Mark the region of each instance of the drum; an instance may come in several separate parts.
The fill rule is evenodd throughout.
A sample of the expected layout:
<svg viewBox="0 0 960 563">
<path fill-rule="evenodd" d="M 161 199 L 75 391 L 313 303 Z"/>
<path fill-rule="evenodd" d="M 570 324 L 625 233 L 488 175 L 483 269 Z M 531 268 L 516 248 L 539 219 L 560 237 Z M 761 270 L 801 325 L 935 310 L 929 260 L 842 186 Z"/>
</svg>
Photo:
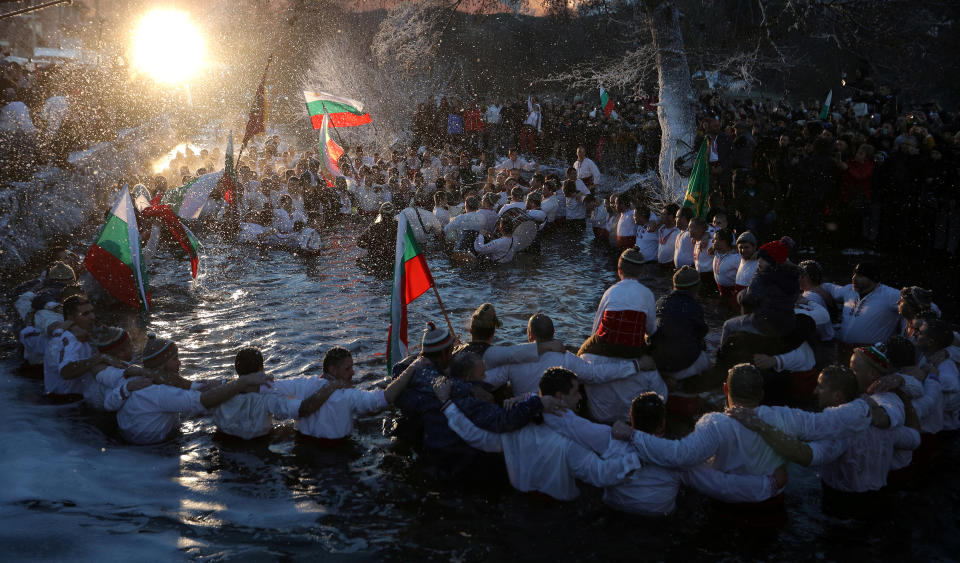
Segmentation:
<svg viewBox="0 0 960 563">
<path fill-rule="evenodd" d="M 538 233 L 538 228 L 536 223 L 525 210 L 518 208 L 511 208 L 504 212 L 500 217 L 498 223 L 508 222 L 513 228 L 513 237 L 517 245 L 516 251 L 519 252 L 524 250 L 534 242 Z"/>
<path fill-rule="evenodd" d="M 474 249 L 474 243 L 480 233 L 475 230 L 463 230 L 453 248 L 451 255 L 451 261 L 460 264 L 468 264 L 475 263 L 477 259 Z"/>
</svg>

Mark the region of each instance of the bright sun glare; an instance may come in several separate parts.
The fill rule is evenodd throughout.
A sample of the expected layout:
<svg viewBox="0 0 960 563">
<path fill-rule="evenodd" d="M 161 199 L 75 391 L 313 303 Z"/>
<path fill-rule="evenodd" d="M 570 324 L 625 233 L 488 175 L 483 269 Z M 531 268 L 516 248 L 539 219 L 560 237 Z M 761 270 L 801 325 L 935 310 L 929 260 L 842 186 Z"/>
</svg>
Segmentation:
<svg viewBox="0 0 960 563">
<path fill-rule="evenodd" d="M 159 82 L 171 83 L 184 81 L 198 72 L 203 64 L 205 51 L 202 34 L 186 12 L 168 9 L 151 11 L 142 18 L 135 32 L 133 41 L 135 65 Z"/>
</svg>

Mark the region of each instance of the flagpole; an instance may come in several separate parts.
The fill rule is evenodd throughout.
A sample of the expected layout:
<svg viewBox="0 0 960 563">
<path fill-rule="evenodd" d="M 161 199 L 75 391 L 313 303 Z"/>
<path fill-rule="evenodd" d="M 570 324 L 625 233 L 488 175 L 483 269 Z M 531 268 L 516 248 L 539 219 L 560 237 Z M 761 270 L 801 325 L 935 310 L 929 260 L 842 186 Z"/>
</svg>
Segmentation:
<svg viewBox="0 0 960 563">
<path fill-rule="evenodd" d="M 332 127 L 334 131 L 337 135 L 340 142 L 341 146 L 346 146 L 339 132 L 331 120 L 324 101 L 320 101 L 323 108 L 324 113 L 327 117 L 328 124 Z"/>
<path fill-rule="evenodd" d="M 261 80 L 260 84 L 265 84 L 265 79 L 272 61 L 273 57 L 273 52 L 268 57 L 268 58 Z M 237 160 L 238 163 L 244 151 L 247 143 L 250 139 L 246 138 L 246 132 L 244 136 L 245 138 L 242 143 Z M 266 106 L 266 100 L 264 95 L 264 109 Z M 264 130 L 265 130 L 266 120 L 264 118 Z M 255 97 L 254 103 L 256 103 L 256 95 Z M 266 118 L 265 112 L 263 117 Z M 259 92 L 259 85 L 258 90 Z"/>
<path fill-rule="evenodd" d="M 439 293 L 436 287 L 436 282 L 434 281 L 432 288 L 434 292 L 446 321 L 452 337 L 455 339 L 457 338 L 452 324 L 450 320 L 447 312 L 443 304 Z"/>
</svg>

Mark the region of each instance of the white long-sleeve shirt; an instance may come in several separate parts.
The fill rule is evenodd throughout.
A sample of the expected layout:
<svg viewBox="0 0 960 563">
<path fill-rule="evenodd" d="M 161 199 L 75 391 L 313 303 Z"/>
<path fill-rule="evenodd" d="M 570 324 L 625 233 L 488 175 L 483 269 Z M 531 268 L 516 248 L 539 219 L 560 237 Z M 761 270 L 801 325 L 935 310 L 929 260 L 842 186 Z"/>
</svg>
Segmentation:
<svg viewBox="0 0 960 563">
<path fill-rule="evenodd" d="M 600 184 L 601 176 L 599 169 L 593 160 L 585 157 L 583 161 L 577 160 L 573 163 L 573 167 L 577 170 L 577 177 L 580 181 L 586 178 L 593 178 L 594 185 Z"/>
<path fill-rule="evenodd" d="M 732 250 L 724 253 L 716 253 L 713 257 L 713 263 L 712 267 L 717 285 L 723 287 L 733 287 L 736 283 L 736 277 L 740 265 L 741 259 L 739 255 L 736 251 Z"/>
<path fill-rule="evenodd" d="M 667 264 L 673 262 L 676 248 L 676 240 L 680 232 L 679 228 L 673 227 L 669 228 L 662 224 L 657 230 L 658 238 L 658 250 L 657 259 L 660 264 Z"/>
<path fill-rule="evenodd" d="M 960 428 L 960 374 L 955 363 L 948 357 L 936 366 L 936 374 L 930 374 L 928 378 L 933 377 L 939 382 L 942 396 L 943 420 L 943 430 L 955 430 Z"/>
<path fill-rule="evenodd" d="M 691 467 L 709 460 L 712 468 L 729 473 L 769 475 L 785 460 L 773 451 L 759 435 L 722 413 L 707 413 L 698 421 L 694 432 L 679 440 L 667 440 L 640 432 L 634 432 L 633 443 L 643 461 L 669 467 Z M 845 405 L 826 410 L 822 413 L 813 413 L 781 407 L 757 407 L 754 413 L 763 420 L 787 433 L 802 439 L 832 439 L 870 426 L 870 409 L 866 402 L 859 399 Z"/>
<path fill-rule="evenodd" d="M 619 217 L 616 226 L 616 237 L 636 237 L 637 233 L 637 227 L 634 216 L 634 210 L 631 208 L 619 214 Z"/>
<path fill-rule="evenodd" d="M 626 377 L 636 372 L 632 360 L 622 360 L 616 363 L 600 364 L 591 364 L 569 352 L 546 352 L 533 362 L 509 364 L 496 368 L 486 370 L 486 381 L 496 389 L 508 382 L 512 384 L 514 394 L 538 393 L 540 376 L 550 367 L 563 367 L 572 371 L 585 383 L 603 383 Z"/>
<path fill-rule="evenodd" d="M 166 385 L 152 385 L 132 393 L 123 404 L 117 415 L 117 421 L 121 433 L 126 440 L 135 444 L 151 444 L 163 441 L 180 425 L 180 414 L 192 416 L 207 412 L 201 401 L 201 391 L 188 390 Z M 122 385 L 113 390 L 116 392 L 126 386 Z"/>
<path fill-rule="evenodd" d="M 44 356 L 44 393 L 61 395 L 74 394 L 83 394 L 86 388 L 92 380 L 92 374 L 87 373 L 78 378 L 67 380 L 63 379 L 60 374 L 63 368 L 71 363 L 88 359 L 93 356 L 93 350 L 89 343 L 80 341 L 69 331 L 61 331 L 57 330 L 49 341 Z"/>
<path fill-rule="evenodd" d="M 474 242 L 474 250 L 479 254 L 487 256 L 493 261 L 499 263 L 506 263 L 511 261 L 514 257 L 516 253 L 516 243 L 512 236 L 505 236 L 486 242 L 483 234 L 479 234 Z"/>
<path fill-rule="evenodd" d="M 490 452 L 503 451 L 509 477 L 514 488 L 525 492 L 538 491 L 559 500 L 572 500 L 579 495 L 575 479 L 580 479 L 595 486 L 604 487 L 620 483 L 633 471 L 642 467 L 635 453 L 629 452 L 622 456 L 605 459 L 556 432 L 544 424 L 532 424 L 513 432 L 498 434 L 483 430 L 475 426 L 454 404 L 450 403 L 443 409 L 450 428 L 472 447 Z"/>
<path fill-rule="evenodd" d="M 772 479 L 762 476 L 726 474 L 702 465 L 686 471 L 679 471 L 652 465 L 647 465 L 632 472 L 622 483 L 604 488 L 603 502 L 615 509 L 630 513 L 662 516 L 673 512 L 675 508 L 675 498 L 682 483 L 692 487 L 705 494 L 726 502 L 759 502 L 774 495 Z M 630 444 L 612 439 L 610 426 L 591 422 L 568 411 L 560 415 L 544 414 L 544 423 L 556 432 L 604 458 L 612 458 L 626 455 L 632 451 Z"/>
<path fill-rule="evenodd" d="M 851 344 L 870 344 L 886 341 L 895 331 L 899 320 L 898 304 L 900 296 L 900 291 L 880 283 L 872 291 L 862 298 L 852 285 L 840 286 L 828 283 L 821 285 L 838 303 L 842 304 L 842 317 L 838 338 L 840 342 Z"/>
<path fill-rule="evenodd" d="M 713 271 L 714 256 L 708 252 L 713 243 L 711 234 L 707 232 L 702 240 L 698 241 L 694 241 L 693 246 L 694 265 L 699 273 L 708 273 Z"/>
<path fill-rule="evenodd" d="M 805 372 L 814 369 L 816 362 L 813 350 L 805 340 L 796 348 L 785 353 L 774 356 L 776 363 L 774 369 L 778 372 Z"/>
<path fill-rule="evenodd" d="M 297 418 L 302 400 L 275 391 L 271 389 L 253 393 L 242 393 L 219 405 L 213 411 L 213 419 L 218 428 L 224 433 L 244 439 L 252 439 L 269 434 L 273 427 L 275 419 L 283 420 Z"/>
<path fill-rule="evenodd" d="M 750 259 L 741 259 L 737 272 L 735 280 L 735 285 L 744 287 L 748 287 L 758 267 L 758 259 L 754 257 Z"/>
<path fill-rule="evenodd" d="M 320 409 L 307 417 L 297 419 L 297 427 L 301 433 L 315 437 L 329 439 L 341 439 L 353 433 L 355 416 L 382 411 L 388 406 L 383 390 L 370 391 L 348 388 L 334 391 Z M 276 391 L 296 398 L 302 401 L 328 383 L 320 376 L 308 376 L 274 381 L 270 386 Z"/>
<path fill-rule="evenodd" d="M 644 226 L 636 224 L 636 246 L 640 251 L 645 261 L 650 262 L 657 260 L 659 245 L 659 239 L 656 231 L 650 231 Z"/>
<path fill-rule="evenodd" d="M 825 342 L 832 341 L 835 337 L 836 333 L 828 311 L 820 303 L 809 300 L 805 303 L 795 305 L 795 313 L 808 316 L 814 321 L 818 335 L 821 341 Z"/>
<path fill-rule="evenodd" d="M 107 366 L 98 372 L 93 379 L 86 387 L 84 391 L 84 399 L 87 404 L 96 409 L 102 410 L 105 409 L 105 400 L 107 395 L 114 389 L 125 382 L 125 368 L 119 368 L 111 366 Z"/>
<path fill-rule="evenodd" d="M 673 260 L 675 268 L 680 268 L 683 266 L 695 266 L 694 249 L 694 244 L 689 232 L 689 230 L 681 230 L 675 240 L 675 244 Z"/>
<path fill-rule="evenodd" d="M 666 402 L 668 395 L 667 386 L 657 370 L 638 372 L 623 378 L 601 383 L 585 383 L 588 410 L 592 418 L 600 422 L 609 423 L 628 420 L 631 401 L 638 395 L 648 391 L 656 392 Z M 598 365 L 623 362 L 622 359 L 585 353 L 581 358 L 591 364 Z"/>
<path fill-rule="evenodd" d="M 467 230 L 480 231 L 484 230 L 486 226 L 486 219 L 477 211 L 464 213 L 452 218 L 443 228 L 446 239 L 450 242 L 456 242 L 460 237 L 462 232 Z"/>
</svg>

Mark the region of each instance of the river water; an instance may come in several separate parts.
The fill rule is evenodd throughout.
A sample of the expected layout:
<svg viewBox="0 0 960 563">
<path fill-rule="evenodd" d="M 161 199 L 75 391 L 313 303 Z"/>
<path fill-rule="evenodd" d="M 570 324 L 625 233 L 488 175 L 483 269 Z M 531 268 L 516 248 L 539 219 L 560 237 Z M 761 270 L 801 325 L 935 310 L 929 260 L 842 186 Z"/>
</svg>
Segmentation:
<svg viewBox="0 0 960 563">
<path fill-rule="evenodd" d="M 119 440 L 111 417 L 93 414 L 76 405 L 53 405 L 41 398 L 41 382 L 19 375 L 13 346 L 6 330 L 0 374 L 0 481 L 0 558 L 16 560 L 295 560 L 318 557 L 328 560 L 544 561 L 597 557 L 601 560 L 909 559 L 955 559 L 960 543 L 955 517 L 960 491 L 957 475 L 958 449 L 950 442 L 938 467 L 917 490 L 896 493 L 889 516 L 870 523 L 828 517 L 820 512 L 818 479 L 813 471 L 791 465 L 786 527 L 763 535 L 731 529 L 699 494 L 683 493 L 677 514 L 663 521 L 636 518 L 604 509 L 597 490 L 583 486 L 581 500 L 566 504 L 540 502 L 506 488 L 467 492 L 425 480 L 413 455 L 390 437 L 391 412 L 364 418 L 347 446 L 325 450 L 297 437 L 291 422 L 266 439 L 242 445 L 215 437 L 209 417 L 185 421 L 180 439 L 157 446 L 129 446 Z M 185 376 L 201 380 L 232 376 L 234 352 L 249 343 L 264 350 L 268 372 L 279 378 L 319 372 L 323 353 L 334 344 L 353 350 L 359 388 L 381 387 L 386 379 L 384 354 L 390 302 L 390 281 L 367 274 L 356 264 L 358 225 L 340 225 L 325 232 L 322 256 L 308 257 L 230 246 L 206 237 L 199 281 L 190 283 L 187 263 L 164 259 L 152 267 L 153 311 L 145 317 L 108 312 L 106 318 L 129 329 L 140 343 L 148 329 L 178 342 Z M 482 301 L 494 302 L 505 326 L 498 332 L 499 342 L 524 342 L 526 318 L 538 310 L 553 316 L 560 340 L 577 347 L 588 334 L 601 292 L 616 280 L 614 257 L 594 247 L 589 234 L 546 241 L 542 256 L 523 256 L 514 264 L 487 271 L 458 270 L 440 253 L 428 253 L 429 264 L 456 329 L 463 336 L 471 312 Z M 429 292 L 410 306 L 410 341 L 416 343 L 425 320 L 443 321 L 435 300 Z M 668 291 L 669 279 L 652 269 L 644 281 L 658 297 Z M 708 322 L 716 330 L 722 320 L 715 305 L 707 301 Z"/>
</svg>

